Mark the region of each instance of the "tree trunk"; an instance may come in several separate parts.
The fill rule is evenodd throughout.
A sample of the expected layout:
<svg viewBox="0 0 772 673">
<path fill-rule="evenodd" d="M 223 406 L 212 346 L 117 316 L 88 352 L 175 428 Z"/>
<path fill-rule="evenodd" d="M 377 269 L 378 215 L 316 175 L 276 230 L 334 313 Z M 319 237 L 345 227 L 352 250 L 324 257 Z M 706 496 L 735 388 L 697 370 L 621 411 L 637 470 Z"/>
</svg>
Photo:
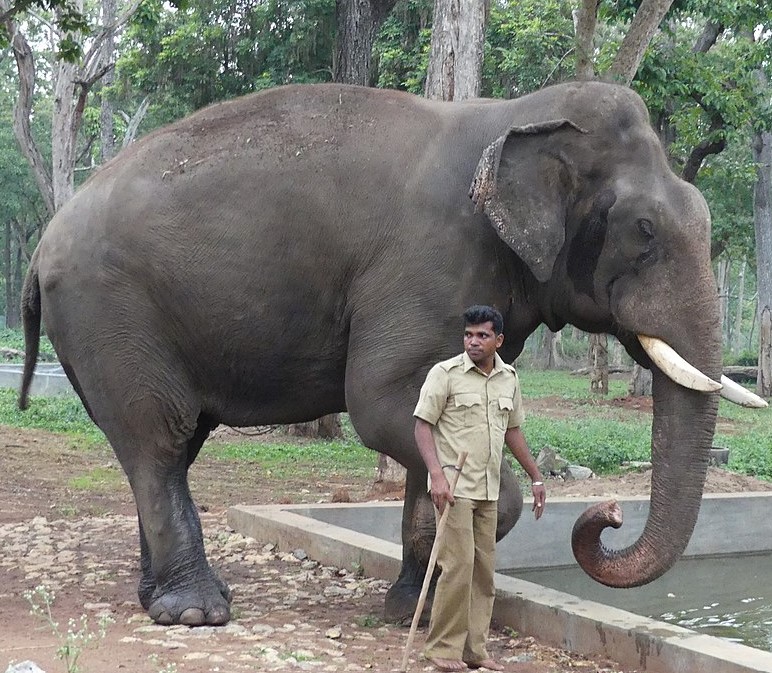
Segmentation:
<svg viewBox="0 0 772 673">
<path fill-rule="evenodd" d="M 5 303 L 6 307 L 5 316 L 5 326 L 8 328 L 18 327 L 18 324 L 13 324 L 12 309 L 14 303 L 13 299 L 12 284 L 11 259 L 11 243 L 12 237 L 10 220 L 6 220 L 5 225 L 4 258 Z"/>
<path fill-rule="evenodd" d="M 372 47 L 379 28 L 395 4 L 396 0 L 338 0 L 336 7 L 337 40 L 334 64 L 334 81 L 365 86 L 370 86 L 372 81 Z"/>
<path fill-rule="evenodd" d="M 101 139 L 100 148 L 102 165 L 110 160 L 115 154 L 114 119 L 113 103 L 107 90 L 114 80 L 114 69 L 110 67 L 102 79 L 100 115 L 100 135 Z M 106 31 L 103 48 L 103 57 L 105 64 L 113 61 L 115 49 L 115 31 L 113 27 L 116 16 L 116 0 L 102 0 L 102 18 Z"/>
<path fill-rule="evenodd" d="M 743 312 L 745 297 L 745 276 L 747 261 L 743 256 L 738 277 L 738 293 L 734 324 L 731 343 L 731 353 L 738 353 L 742 348 L 742 332 Z"/>
<path fill-rule="evenodd" d="M 288 427 L 288 434 L 294 436 L 327 439 L 333 439 L 342 438 L 343 434 L 339 416 L 338 414 L 329 414 L 313 421 L 303 423 L 293 424 Z"/>
<path fill-rule="evenodd" d="M 589 354 L 591 370 L 591 393 L 599 395 L 608 395 L 608 389 L 609 366 L 608 355 L 608 336 L 605 334 L 591 334 L 590 339 Z"/>
<path fill-rule="evenodd" d="M 636 363 L 633 368 L 632 376 L 628 388 L 629 395 L 636 397 L 647 396 L 652 396 L 652 375 L 651 371 L 642 367 Z"/>
<path fill-rule="evenodd" d="M 673 0 L 643 0 L 640 5 L 625 37 L 607 74 L 610 79 L 629 85 L 632 81 L 647 49 L 661 22 L 672 4 Z"/>
<path fill-rule="evenodd" d="M 772 132 L 757 132 L 753 139 L 753 152 L 758 174 L 754 190 L 754 217 L 757 265 L 758 311 L 760 329 L 759 336 L 759 371 L 757 379 L 757 394 L 767 397 L 772 396 L 772 331 L 770 327 L 770 312 L 772 312 L 772 205 L 770 201 L 772 186 Z"/>
<path fill-rule="evenodd" d="M 399 463 L 384 454 L 379 454 L 379 459 L 375 483 L 391 482 L 400 483 L 405 481 L 406 477 L 406 469 Z"/>
<path fill-rule="evenodd" d="M 717 287 L 719 299 L 720 322 L 722 331 L 725 339 L 728 332 L 727 326 L 729 321 L 728 317 L 729 295 L 729 263 L 727 259 L 721 258 L 718 263 L 717 268 Z"/>
<path fill-rule="evenodd" d="M 560 336 L 560 332 L 552 332 L 549 328 L 545 326 L 540 349 L 541 354 L 539 359 L 543 361 L 545 369 L 557 369 L 562 363 L 562 359 L 559 350 Z"/>
<path fill-rule="evenodd" d="M 488 15 L 488 0 L 435 0 L 430 56 L 424 95 L 429 98 L 447 101 L 460 100 L 478 97 L 480 92 L 485 28 Z"/>
<path fill-rule="evenodd" d="M 576 79 L 581 80 L 594 80 L 594 37 L 597 20 L 597 11 L 599 4 L 598 0 L 582 0 L 580 8 L 574 11 L 574 22 L 576 53 Z"/>
<path fill-rule="evenodd" d="M 33 54 L 30 46 L 24 35 L 19 30 L 15 21 L 8 19 L 3 23 L 10 37 L 19 77 L 19 92 L 14 110 L 13 129 L 21 151 L 30 166 L 34 178 L 49 217 L 55 214 L 54 200 L 51 174 L 47 162 L 36 143 L 32 134 L 31 120 L 36 78 Z M 6 0 L 0 0 L 0 11 L 7 11 L 9 5 Z"/>
</svg>

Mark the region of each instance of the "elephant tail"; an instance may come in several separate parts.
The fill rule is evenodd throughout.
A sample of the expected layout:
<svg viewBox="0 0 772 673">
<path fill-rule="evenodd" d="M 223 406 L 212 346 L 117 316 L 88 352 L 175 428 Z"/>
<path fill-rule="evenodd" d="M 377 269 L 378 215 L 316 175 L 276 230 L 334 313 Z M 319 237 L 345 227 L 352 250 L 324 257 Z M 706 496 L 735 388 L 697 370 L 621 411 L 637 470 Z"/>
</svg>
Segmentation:
<svg viewBox="0 0 772 673">
<path fill-rule="evenodd" d="M 41 299 L 36 251 L 31 260 L 22 290 L 21 305 L 21 314 L 23 326 L 25 345 L 25 356 L 24 367 L 18 403 L 20 410 L 28 409 L 29 403 L 28 396 L 39 352 L 41 329 Z"/>
</svg>

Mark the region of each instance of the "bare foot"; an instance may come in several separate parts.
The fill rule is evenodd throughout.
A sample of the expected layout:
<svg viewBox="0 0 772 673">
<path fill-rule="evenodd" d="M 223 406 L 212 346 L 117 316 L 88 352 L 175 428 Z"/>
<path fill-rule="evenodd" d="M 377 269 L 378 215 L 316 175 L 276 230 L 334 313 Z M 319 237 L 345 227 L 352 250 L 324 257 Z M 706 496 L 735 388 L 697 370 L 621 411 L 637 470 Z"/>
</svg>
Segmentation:
<svg viewBox="0 0 772 673">
<path fill-rule="evenodd" d="M 506 669 L 504 665 L 498 662 L 491 658 L 488 658 L 479 662 L 471 663 L 468 665 L 470 669 L 479 669 L 481 668 L 494 671 L 505 671 Z"/>
<path fill-rule="evenodd" d="M 460 660 L 456 660 L 433 658 L 426 658 L 435 666 L 437 670 L 445 672 L 450 672 L 463 671 L 467 670 L 467 664 Z"/>
</svg>

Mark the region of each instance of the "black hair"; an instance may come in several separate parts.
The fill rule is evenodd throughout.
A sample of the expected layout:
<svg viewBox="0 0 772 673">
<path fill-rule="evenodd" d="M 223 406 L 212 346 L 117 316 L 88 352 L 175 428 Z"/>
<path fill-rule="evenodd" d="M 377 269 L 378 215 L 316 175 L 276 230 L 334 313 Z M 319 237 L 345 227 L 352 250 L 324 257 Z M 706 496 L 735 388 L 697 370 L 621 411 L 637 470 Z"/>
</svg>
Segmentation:
<svg viewBox="0 0 772 673">
<path fill-rule="evenodd" d="M 475 305 L 466 309 L 463 315 L 465 326 L 472 325 L 478 325 L 487 322 L 492 322 L 494 333 L 499 336 L 503 331 L 503 318 L 500 312 L 496 309 L 490 306 L 482 305 Z"/>
</svg>

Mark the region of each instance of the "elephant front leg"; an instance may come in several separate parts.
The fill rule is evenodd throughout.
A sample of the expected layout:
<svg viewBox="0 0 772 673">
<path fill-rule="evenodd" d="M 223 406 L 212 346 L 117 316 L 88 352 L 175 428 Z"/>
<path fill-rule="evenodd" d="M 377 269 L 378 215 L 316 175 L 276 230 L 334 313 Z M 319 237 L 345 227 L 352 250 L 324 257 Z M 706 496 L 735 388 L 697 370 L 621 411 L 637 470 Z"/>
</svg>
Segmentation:
<svg viewBox="0 0 772 673">
<path fill-rule="evenodd" d="M 403 560 L 399 576 L 386 595 L 384 615 L 387 621 L 406 624 L 412 621 L 423 584 L 436 531 L 435 511 L 427 490 L 426 471 L 408 471 L 402 522 Z M 523 507 L 522 495 L 515 476 L 507 461 L 502 458 L 500 491 L 496 540 L 499 540 L 511 530 L 519 518 Z M 431 612 L 431 605 L 437 572 L 435 572 L 421 618 L 421 623 L 427 622 Z"/>
<path fill-rule="evenodd" d="M 424 580 L 435 532 L 434 508 L 426 488 L 426 472 L 420 470 L 407 472 L 405 497 L 402 518 L 402 532 L 403 554 L 402 565 L 399 576 L 386 594 L 384 611 L 385 621 L 408 625 L 412 620 Z M 421 623 L 427 622 L 430 614 L 435 581 L 433 581 L 421 617 Z"/>
<path fill-rule="evenodd" d="M 206 559 L 200 521 L 187 486 L 186 469 L 182 475 L 173 477 L 170 484 L 156 484 L 156 493 L 163 494 L 148 504 L 136 493 L 139 518 L 142 575 L 139 584 L 138 593 L 141 604 L 155 622 L 163 625 L 182 624 L 193 626 L 226 624 L 230 618 L 230 592 L 227 586 L 214 572 Z"/>
</svg>

